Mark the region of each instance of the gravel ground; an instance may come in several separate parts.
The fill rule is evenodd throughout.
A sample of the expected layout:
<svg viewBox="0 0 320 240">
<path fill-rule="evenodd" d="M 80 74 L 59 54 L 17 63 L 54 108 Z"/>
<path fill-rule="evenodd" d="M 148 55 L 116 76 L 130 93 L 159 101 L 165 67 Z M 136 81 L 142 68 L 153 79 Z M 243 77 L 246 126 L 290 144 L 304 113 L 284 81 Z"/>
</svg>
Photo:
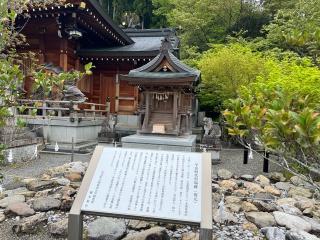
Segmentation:
<svg viewBox="0 0 320 240">
<path fill-rule="evenodd" d="M 49 168 L 62 165 L 71 161 L 71 155 L 60 154 L 50 153 L 41 153 L 38 159 L 23 163 L 18 163 L 4 167 L 1 170 L 4 176 L 4 180 L 3 184 L 5 188 L 10 188 L 15 187 L 15 184 L 18 184 L 17 178 L 29 178 L 27 177 L 33 178 L 39 176 L 43 173 Z M 74 161 L 83 161 L 81 162 L 89 161 L 91 157 L 91 154 L 75 154 Z"/>
<path fill-rule="evenodd" d="M 8 219 L 10 220 L 6 220 L 0 224 L 0 239 L 3 240 L 61 240 L 64 238 L 55 238 L 51 236 L 45 228 L 47 226 L 43 226 L 39 228 L 39 231 L 37 231 L 37 234 L 31 234 L 25 235 L 27 234 L 20 235 L 14 234 L 12 230 L 12 227 L 14 223 L 14 220 L 12 219 Z"/>
<path fill-rule="evenodd" d="M 5 177 L 4 180 L 4 187 L 11 188 L 19 187 L 17 179 L 25 177 L 36 177 L 42 174 L 46 170 L 52 167 L 62 165 L 65 163 L 70 162 L 71 156 L 69 155 L 52 154 L 48 153 L 42 153 L 40 158 L 26 163 L 16 164 L 2 168 L 1 170 Z M 223 150 L 221 153 L 221 163 L 212 166 L 214 175 L 218 169 L 224 168 L 239 176 L 245 174 L 257 175 L 263 173 L 263 158 L 254 153 L 254 159 L 250 160 L 248 164 L 244 165 L 243 162 L 243 149 L 235 149 L 231 150 Z M 12 232 L 12 228 L 14 219 L 8 219 L 0 224 L 0 240 L 59 240 L 59 238 L 54 238 L 48 234 L 48 231 L 43 226 L 36 235 L 24 235 L 18 236 Z M 86 155 L 75 155 L 74 161 L 89 161 L 91 157 L 91 153 Z M 274 171 L 277 170 L 276 166 L 270 163 L 270 171 Z"/>
<path fill-rule="evenodd" d="M 218 170 L 223 168 L 228 170 L 233 173 L 239 176 L 246 174 L 250 174 L 256 176 L 260 174 L 264 174 L 263 171 L 263 157 L 259 154 L 253 154 L 253 159 L 249 160 L 248 159 L 248 164 L 243 164 L 243 149 L 234 149 L 234 148 L 230 150 L 223 150 L 220 155 L 221 159 L 220 163 L 216 165 L 213 165 L 213 173 L 217 173 Z M 281 171 L 278 166 L 270 162 L 269 163 L 269 172 L 276 171 Z"/>
</svg>

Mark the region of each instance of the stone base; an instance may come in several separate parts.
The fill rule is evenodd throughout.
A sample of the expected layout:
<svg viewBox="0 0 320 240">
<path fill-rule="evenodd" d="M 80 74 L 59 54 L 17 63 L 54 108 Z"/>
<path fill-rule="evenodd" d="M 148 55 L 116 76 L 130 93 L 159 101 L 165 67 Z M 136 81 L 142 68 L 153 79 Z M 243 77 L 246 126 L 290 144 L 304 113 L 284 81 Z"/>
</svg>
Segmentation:
<svg viewBox="0 0 320 240">
<path fill-rule="evenodd" d="M 166 150 L 177 151 L 194 152 L 196 148 L 196 135 L 178 136 L 180 137 L 172 136 L 147 135 L 140 135 L 136 134 L 121 138 L 122 146 L 125 148 L 136 148 L 145 149 Z"/>
<path fill-rule="evenodd" d="M 118 142 L 119 141 L 119 137 L 117 133 L 113 132 L 109 132 L 101 133 L 101 131 L 98 135 L 98 142 L 101 143 L 113 143 L 114 141 Z"/>
<path fill-rule="evenodd" d="M 40 127 L 37 132 L 37 135 L 43 137 L 47 143 L 55 143 L 55 142 L 67 144 L 72 144 L 72 140 L 74 144 L 79 144 L 90 141 L 97 141 L 98 134 L 101 130 L 101 127 L 103 119 L 101 118 L 91 119 L 93 118 L 85 118 L 85 117 L 73 120 L 68 117 L 53 117 L 49 118 L 42 119 L 38 118 L 27 118 L 27 124 L 31 126 Z"/>
<path fill-rule="evenodd" d="M 12 151 L 12 157 L 13 155 L 12 163 L 17 163 L 26 162 L 28 161 L 36 158 L 35 152 L 36 148 L 37 147 L 39 152 L 41 147 L 37 146 L 37 144 L 38 143 L 34 143 L 26 145 L 25 145 L 13 147 L 13 148 L 6 149 L 4 152 L 5 160 L 5 164 L 12 164 L 8 162 L 8 159 L 9 151 Z"/>
</svg>

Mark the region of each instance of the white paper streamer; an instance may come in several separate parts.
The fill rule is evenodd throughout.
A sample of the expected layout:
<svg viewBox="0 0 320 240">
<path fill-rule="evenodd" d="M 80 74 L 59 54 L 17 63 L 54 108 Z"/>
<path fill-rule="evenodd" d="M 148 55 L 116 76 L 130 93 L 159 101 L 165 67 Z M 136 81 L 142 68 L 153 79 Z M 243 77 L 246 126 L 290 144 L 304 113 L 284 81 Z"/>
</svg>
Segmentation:
<svg viewBox="0 0 320 240">
<path fill-rule="evenodd" d="M 34 152 L 34 158 L 37 159 L 38 157 L 38 147 L 36 144 Z"/>
<path fill-rule="evenodd" d="M 59 151 L 59 147 L 56 141 L 55 148 L 55 152 L 58 152 Z"/>
<path fill-rule="evenodd" d="M 13 161 L 13 153 L 11 148 L 9 151 L 8 158 L 7 159 L 8 163 L 12 163 Z"/>
<path fill-rule="evenodd" d="M 219 217 L 219 219 L 220 223 L 224 223 L 225 219 L 225 212 L 224 199 L 224 195 L 222 195 L 222 198 L 218 205 Z"/>
<path fill-rule="evenodd" d="M 248 144 L 249 149 L 249 153 L 248 157 L 249 159 L 253 159 L 253 152 L 251 146 L 251 144 Z"/>
</svg>

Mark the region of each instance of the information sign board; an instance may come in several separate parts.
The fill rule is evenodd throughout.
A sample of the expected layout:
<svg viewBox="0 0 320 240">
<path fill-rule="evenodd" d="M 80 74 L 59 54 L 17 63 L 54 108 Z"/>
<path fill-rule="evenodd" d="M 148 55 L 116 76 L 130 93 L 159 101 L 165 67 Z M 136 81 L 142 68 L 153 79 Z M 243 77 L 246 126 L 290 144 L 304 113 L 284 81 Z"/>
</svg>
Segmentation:
<svg viewBox="0 0 320 240">
<path fill-rule="evenodd" d="M 189 153 L 169 151 L 160 151 L 136 149 L 110 148 L 105 148 L 103 151 L 96 169 L 81 210 L 89 212 L 98 212 L 160 219 L 166 219 L 200 223 L 201 219 L 201 163 L 202 155 L 198 153 Z"/>
<path fill-rule="evenodd" d="M 123 218 L 152 220 L 182 224 L 186 223 L 200 226 L 200 240 L 212 240 L 212 204 L 211 169 L 211 153 L 201 153 L 147 150 L 141 149 L 117 148 L 98 146 L 95 150 L 68 217 L 68 240 L 83 240 L 83 215 L 87 214 Z"/>
</svg>

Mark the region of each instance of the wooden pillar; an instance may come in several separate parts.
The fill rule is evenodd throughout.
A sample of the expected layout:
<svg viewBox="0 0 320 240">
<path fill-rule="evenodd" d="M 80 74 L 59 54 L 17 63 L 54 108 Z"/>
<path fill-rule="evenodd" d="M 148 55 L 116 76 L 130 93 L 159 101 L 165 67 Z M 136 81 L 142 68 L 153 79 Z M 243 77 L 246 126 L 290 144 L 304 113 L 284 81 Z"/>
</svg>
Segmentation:
<svg viewBox="0 0 320 240">
<path fill-rule="evenodd" d="M 67 68 L 68 65 L 67 60 L 68 59 L 67 52 L 67 45 L 68 43 L 66 39 L 60 39 L 60 59 L 59 66 L 65 71 L 69 70 Z"/>
<path fill-rule="evenodd" d="M 45 54 L 44 56 L 45 50 L 45 43 L 44 43 L 45 41 L 44 36 L 45 38 L 44 34 L 40 34 L 39 41 L 39 62 L 40 64 L 44 64 L 45 62 Z"/>
<path fill-rule="evenodd" d="M 173 128 L 178 131 L 180 130 L 175 128 L 177 128 L 177 123 L 178 107 L 178 93 L 176 92 L 174 92 L 173 99 Z"/>
<path fill-rule="evenodd" d="M 149 122 L 150 112 L 150 92 L 146 91 L 148 92 L 145 92 L 146 98 L 146 104 L 145 115 L 143 124 L 142 128 L 143 130 L 147 128 Z"/>
<path fill-rule="evenodd" d="M 119 109 L 119 101 L 120 89 L 120 85 L 119 74 L 116 74 L 116 78 L 115 91 L 115 113 L 118 113 Z"/>
<path fill-rule="evenodd" d="M 75 70 L 80 71 L 80 61 L 78 56 L 75 61 Z"/>
<path fill-rule="evenodd" d="M 134 104 L 133 102 L 134 106 L 134 111 L 136 112 L 138 107 L 139 95 L 139 91 L 138 87 L 134 87 Z"/>
</svg>

